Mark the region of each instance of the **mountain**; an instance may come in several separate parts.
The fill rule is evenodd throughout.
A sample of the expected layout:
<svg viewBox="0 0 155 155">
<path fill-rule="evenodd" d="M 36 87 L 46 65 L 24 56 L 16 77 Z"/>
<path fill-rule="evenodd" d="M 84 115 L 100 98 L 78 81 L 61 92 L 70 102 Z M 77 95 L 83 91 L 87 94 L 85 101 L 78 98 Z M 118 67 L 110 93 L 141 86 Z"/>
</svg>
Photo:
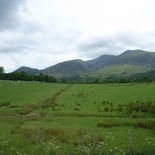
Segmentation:
<svg viewBox="0 0 155 155">
<path fill-rule="evenodd" d="M 55 75 L 57 77 L 67 77 L 79 75 L 92 72 L 104 67 L 108 65 L 107 64 L 115 58 L 115 56 L 108 55 L 104 55 L 100 57 L 92 60 L 86 61 L 81 60 L 79 59 L 68 61 L 63 62 L 47 68 L 43 70 L 43 73 L 46 74 L 51 75 Z"/>
<path fill-rule="evenodd" d="M 97 70 L 105 67 L 109 65 L 108 64 L 112 61 L 113 61 L 116 56 L 110 55 L 103 55 L 95 59 L 87 61 L 85 61 L 85 63 L 87 67 L 90 71 L 96 71 Z"/>
<path fill-rule="evenodd" d="M 115 77 L 122 76 L 128 76 L 140 73 L 143 73 L 155 70 L 155 52 L 149 52 L 141 50 L 128 50 L 117 56 L 109 55 L 103 55 L 95 59 L 87 61 L 85 61 L 78 59 L 67 61 L 62 62 L 44 69 L 42 70 L 34 69 L 27 67 L 22 67 L 16 70 L 17 71 L 19 72 L 24 71 L 29 74 L 37 74 L 41 73 L 54 76 L 58 78 L 67 77 L 71 77 L 78 76 L 84 78 L 84 77 L 97 78 L 103 78 L 117 76 Z"/>
<path fill-rule="evenodd" d="M 24 72 L 30 75 L 38 74 L 42 71 L 40 70 L 31 68 L 29 67 L 23 66 L 18 69 L 13 72 Z"/>
<path fill-rule="evenodd" d="M 97 70 L 107 66 L 109 62 L 113 60 L 115 57 L 116 56 L 108 55 L 104 55 L 95 59 L 87 61 L 85 61 L 78 59 L 62 62 L 44 69 L 42 70 L 33 69 L 28 67 L 22 67 L 16 70 L 16 72 L 21 72 L 23 71 L 27 73 L 28 74 L 38 74 L 42 72 L 43 74 L 52 75 L 58 78 L 64 77 L 77 76 L 88 73 L 90 73 Z"/>
<path fill-rule="evenodd" d="M 94 77 L 103 78 L 111 76 L 128 76 L 139 73 L 143 73 L 151 71 L 155 69 L 155 52 L 148 52 L 140 50 L 128 50 L 123 53 L 119 55 L 109 63 L 107 67 L 100 69 L 90 74 L 89 76 Z"/>
<path fill-rule="evenodd" d="M 126 63 L 130 63 L 134 65 L 138 65 L 141 64 L 139 65 L 152 64 L 150 65 L 155 66 L 155 53 L 153 52 L 147 52 L 140 50 L 128 50 L 126 51 L 118 56 L 117 56 L 115 60 L 111 62 L 111 65 L 116 64 Z"/>
<path fill-rule="evenodd" d="M 43 70 L 43 74 L 53 75 L 57 77 L 67 77 L 81 74 L 89 72 L 88 71 L 88 70 L 86 66 L 85 65 L 84 61 L 83 61 L 79 59 L 75 60 L 67 61 L 60 63 L 59 63 L 53 66 L 47 68 Z"/>
</svg>

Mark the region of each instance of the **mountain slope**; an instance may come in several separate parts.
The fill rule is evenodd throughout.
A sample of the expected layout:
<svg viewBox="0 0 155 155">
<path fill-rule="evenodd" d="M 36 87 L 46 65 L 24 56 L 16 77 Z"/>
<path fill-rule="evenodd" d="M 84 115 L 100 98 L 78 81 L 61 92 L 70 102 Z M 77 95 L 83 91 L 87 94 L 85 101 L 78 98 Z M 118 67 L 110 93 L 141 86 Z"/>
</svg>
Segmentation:
<svg viewBox="0 0 155 155">
<path fill-rule="evenodd" d="M 90 74 L 88 75 L 92 77 L 97 77 L 104 78 L 110 76 L 128 76 L 139 73 L 143 73 L 151 71 L 155 69 L 155 52 L 147 52 L 140 50 L 128 50 L 121 54 L 116 57 L 115 58 L 114 60 L 110 62 L 108 66 Z"/>
<path fill-rule="evenodd" d="M 110 65 L 125 63 L 132 63 L 133 65 L 137 65 L 141 64 L 139 65 L 152 64 L 150 65 L 155 66 L 155 53 L 153 52 L 147 52 L 140 50 L 128 50 L 118 56 L 112 61 Z"/>
<path fill-rule="evenodd" d="M 106 66 L 107 64 L 108 63 L 116 57 L 114 56 L 108 55 L 104 55 L 100 57 L 99 58 L 87 61 L 84 61 L 79 59 L 68 61 L 63 62 L 47 68 L 42 71 L 44 74 L 53 75 L 57 77 L 67 77 L 72 76 L 79 75 L 92 72 L 93 71 L 95 71 Z"/>
<path fill-rule="evenodd" d="M 60 63 L 57 64 L 53 66 L 47 68 L 43 70 L 43 72 L 44 74 L 53 75 L 57 77 L 65 77 L 72 76 L 78 74 L 87 73 L 88 71 L 88 70 L 85 65 L 84 62 L 85 61 L 79 60 L 70 60 L 72 61 L 67 61 Z"/>
<path fill-rule="evenodd" d="M 41 70 L 35 69 L 28 67 L 23 66 L 14 71 L 15 72 L 24 72 L 30 75 L 38 74 L 42 71 Z"/>
<path fill-rule="evenodd" d="M 105 67 L 109 65 L 108 64 L 112 61 L 113 61 L 116 56 L 110 55 L 103 55 L 95 59 L 87 61 L 85 61 L 85 63 L 87 67 L 90 71 L 96 71 L 97 70 Z"/>
<path fill-rule="evenodd" d="M 111 76 L 130 76 L 134 74 L 143 73 L 155 70 L 155 52 L 148 52 L 140 50 L 128 50 L 123 53 L 117 56 L 109 55 L 103 55 L 95 59 L 87 61 L 84 61 L 79 59 L 62 62 L 44 69 L 42 70 L 34 69 L 26 67 L 22 67 L 16 70 L 17 71 L 19 72 L 24 71 L 29 74 L 37 74 L 41 73 L 41 72 L 45 74 L 54 76 L 58 78 L 75 76 L 97 78 L 95 77 L 101 78 L 105 78 Z"/>
</svg>

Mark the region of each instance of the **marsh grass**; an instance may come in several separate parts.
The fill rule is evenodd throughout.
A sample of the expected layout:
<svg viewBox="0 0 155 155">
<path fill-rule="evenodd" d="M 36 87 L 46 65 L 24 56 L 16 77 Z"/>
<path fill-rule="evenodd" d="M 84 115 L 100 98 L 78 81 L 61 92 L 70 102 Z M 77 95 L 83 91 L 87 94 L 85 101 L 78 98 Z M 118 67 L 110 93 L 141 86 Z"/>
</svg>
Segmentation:
<svg viewBox="0 0 155 155">
<path fill-rule="evenodd" d="M 155 121 L 138 121 L 138 123 L 137 121 L 135 125 L 137 126 L 137 127 L 151 130 L 153 133 L 154 135 L 155 133 Z"/>
<path fill-rule="evenodd" d="M 97 123 L 97 127 L 101 127 L 110 128 L 121 125 L 115 120 L 109 119 L 111 120 L 107 120 L 102 122 Z"/>
</svg>

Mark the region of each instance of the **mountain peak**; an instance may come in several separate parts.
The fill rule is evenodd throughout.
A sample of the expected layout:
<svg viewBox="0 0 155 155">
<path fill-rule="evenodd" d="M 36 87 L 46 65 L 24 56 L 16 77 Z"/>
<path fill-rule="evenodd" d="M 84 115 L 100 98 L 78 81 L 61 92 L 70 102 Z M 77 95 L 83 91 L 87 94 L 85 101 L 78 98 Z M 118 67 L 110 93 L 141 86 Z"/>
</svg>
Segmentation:
<svg viewBox="0 0 155 155">
<path fill-rule="evenodd" d="M 146 54 L 148 52 L 138 49 L 134 50 L 128 50 L 119 55 L 119 56 L 124 57 L 133 57 Z"/>
<path fill-rule="evenodd" d="M 123 53 L 128 52 L 146 52 L 140 49 L 136 49 L 134 50 L 127 50 Z"/>
</svg>

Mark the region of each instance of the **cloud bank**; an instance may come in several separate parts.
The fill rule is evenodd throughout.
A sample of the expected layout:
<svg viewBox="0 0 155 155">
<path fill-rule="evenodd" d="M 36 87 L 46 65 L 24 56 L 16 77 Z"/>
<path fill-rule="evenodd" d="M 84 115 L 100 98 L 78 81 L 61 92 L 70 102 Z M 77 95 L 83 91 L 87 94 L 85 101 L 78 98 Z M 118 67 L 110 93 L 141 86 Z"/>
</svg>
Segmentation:
<svg viewBox="0 0 155 155">
<path fill-rule="evenodd" d="M 4 66 L 5 72 L 10 72 L 21 66 L 27 66 L 42 69 L 62 61 L 79 58 L 86 60 L 98 57 L 104 54 L 112 54 L 117 55 L 129 49 L 141 49 L 149 51 L 155 51 L 155 8 L 155 0 L 136 0 L 132 2 L 129 0 L 116 0 L 118 1 L 110 0 L 80 0 L 76 1 L 70 0 L 59 0 L 55 1 L 47 0 L 41 1 L 43 0 L 0 0 L 0 66 Z"/>
</svg>

